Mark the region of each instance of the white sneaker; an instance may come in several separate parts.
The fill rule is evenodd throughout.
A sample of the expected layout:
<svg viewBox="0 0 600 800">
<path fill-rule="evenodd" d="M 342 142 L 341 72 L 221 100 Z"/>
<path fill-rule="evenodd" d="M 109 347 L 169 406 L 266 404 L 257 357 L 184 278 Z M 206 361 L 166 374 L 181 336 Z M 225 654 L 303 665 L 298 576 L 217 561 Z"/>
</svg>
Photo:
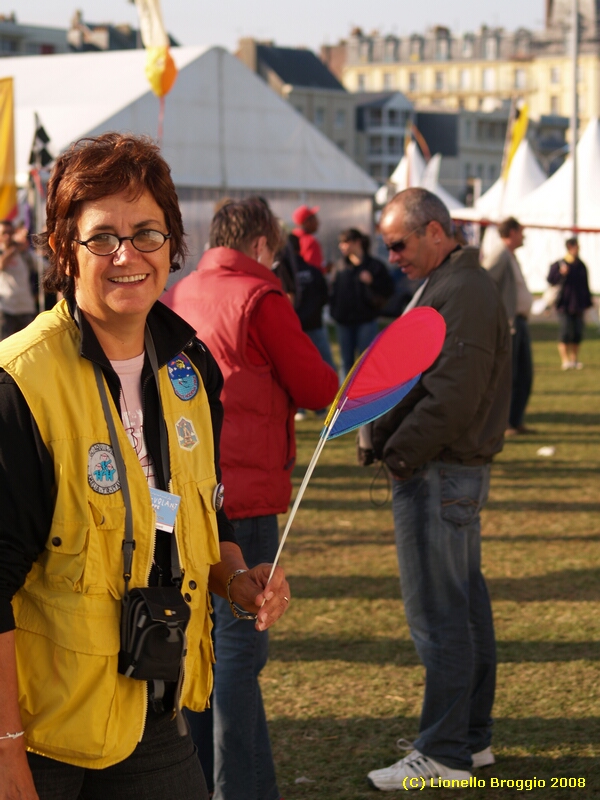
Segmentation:
<svg viewBox="0 0 600 800">
<path fill-rule="evenodd" d="M 495 764 L 495 758 L 492 752 L 491 747 L 488 747 L 481 751 L 472 754 L 472 765 L 473 769 L 477 769 Z"/>
<path fill-rule="evenodd" d="M 439 784 L 439 780 L 469 780 L 471 773 L 465 770 L 452 769 L 424 755 L 417 750 L 413 750 L 409 755 L 387 768 L 372 771 L 368 773 L 367 780 L 372 787 L 383 791 L 390 791 L 416 789 L 431 787 L 439 788 L 445 784 Z"/>
<path fill-rule="evenodd" d="M 495 758 L 491 749 L 491 746 L 489 746 L 483 750 L 476 753 L 472 753 L 472 768 L 477 769 L 493 765 L 495 762 Z M 411 751 L 415 749 L 413 742 L 404 738 L 399 738 L 396 742 L 397 748 L 401 751 Z"/>
</svg>

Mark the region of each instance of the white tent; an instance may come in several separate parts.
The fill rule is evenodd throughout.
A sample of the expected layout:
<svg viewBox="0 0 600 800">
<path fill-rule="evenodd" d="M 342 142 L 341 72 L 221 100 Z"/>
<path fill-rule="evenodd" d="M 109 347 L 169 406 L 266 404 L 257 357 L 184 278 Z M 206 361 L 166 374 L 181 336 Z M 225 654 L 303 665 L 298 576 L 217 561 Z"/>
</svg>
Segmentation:
<svg viewBox="0 0 600 800">
<path fill-rule="evenodd" d="M 564 163 L 551 177 L 514 207 L 512 213 L 524 225 L 558 226 L 565 228 L 572 224 L 572 188 L 573 166 L 572 159 L 568 158 Z M 577 146 L 577 181 L 578 227 L 600 229 L 600 198 L 597 187 L 600 182 L 600 122 L 594 118 L 588 125 Z M 561 258 L 565 252 L 564 240 L 571 235 L 569 230 L 545 230 L 530 228 L 526 230 L 525 245 L 516 253 L 522 264 L 529 287 L 533 291 L 542 291 L 546 286 L 546 277 L 551 263 Z M 600 234 L 596 233 L 578 235 L 581 259 L 587 264 L 591 290 L 596 293 L 600 292 Z"/>
<path fill-rule="evenodd" d="M 405 152 L 386 185 L 380 187 L 376 195 L 377 201 L 381 206 L 397 193 L 409 187 L 421 187 L 427 189 L 438 196 L 450 210 L 461 207 L 460 203 L 439 184 L 439 175 L 441 160 L 441 154 L 434 155 L 427 164 L 415 141 L 410 141 L 406 148 Z"/>
<path fill-rule="evenodd" d="M 184 47 L 171 50 L 180 73 L 173 88 L 166 98 L 162 150 L 172 170 L 189 236 L 192 266 L 202 251 L 215 202 L 223 196 L 259 193 L 269 200 L 282 220 L 290 222 L 293 209 L 303 203 L 321 206 L 322 236 L 326 255 L 335 256 L 338 230 L 351 225 L 370 229 L 373 194 L 377 185 L 347 156 L 230 53 L 221 48 Z M 159 101 L 152 93 L 144 73 L 145 53 L 139 50 L 0 59 L 0 76 L 14 77 L 17 173 L 22 180 L 26 174 L 34 129 L 35 112 L 52 140 L 50 146 L 55 154 L 80 137 L 117 129 L 157 136 Z"/>
<path fill-rule="evenodd" d="M 438 153 L 433 156 L 427 164 L 424 171 L 419 185 L 437 195 L 444 203 L 450 212 L 461 207 L 462 204 L 440 185 L 439 180 L 439 175 L 442 156 Z"/>
<path fill-rule="evenodd" d="M 405 152 L 393 173 L 389 178 L 389 182 L 395 187 L 395 191 L 398 192 L 410 187 L 419 186 L 425 170 L 426 164 L 424 159 L 419 149 L 414 141 L 410 141 L 406 148 Z"/>
<path fill-rule="evenodd" d="M 478 199 L 472 208 L 463 207 L 453 211 L 453 216 L 460 219 L 479 221 L 483 219 L 495 221 L 500 221 L 510 215 L 514 215 L 515 209 L 518 204 L 546 180 L 546 176 L 539 164 L 528 141 L 524 139 L 519 146 L 511 163 L 507 178 L 501 177 Z"/>
</svg>

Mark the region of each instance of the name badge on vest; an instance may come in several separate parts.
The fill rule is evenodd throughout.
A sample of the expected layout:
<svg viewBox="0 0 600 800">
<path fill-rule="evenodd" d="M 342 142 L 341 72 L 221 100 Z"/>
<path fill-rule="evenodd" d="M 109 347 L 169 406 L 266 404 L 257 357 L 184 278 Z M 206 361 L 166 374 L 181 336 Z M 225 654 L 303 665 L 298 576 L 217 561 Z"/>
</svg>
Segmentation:
<svg viewBox="0 0 600 800">
<path fill-rule="evenodd" d="M 181 498 L 180 496 L 152 487 L 150 487 L 150 491 L 152 506 L 156 515 L 156 529 L 172 533 L 174 529 L 175 521 Z"/>
<path fill-rule="evenodd" d="M 113 450 L 110 445 L 102 443 L 96 443 L 90 447 L 88 454 L 88 482 L 91 488 L 97 493 L 106 495 L 114 493 L 121 489 L 121 486 L 114 458 Z"/>
<path fill-rule="evenodd" d="M 175 393 L 178 398 L 184 401 L 189 401 L 197 394 L 199 387 L 199 383 L 198 378 L 187 356 L 181 353 L 169 362 L 167 366 L 169 377 Z"/>
</svg>

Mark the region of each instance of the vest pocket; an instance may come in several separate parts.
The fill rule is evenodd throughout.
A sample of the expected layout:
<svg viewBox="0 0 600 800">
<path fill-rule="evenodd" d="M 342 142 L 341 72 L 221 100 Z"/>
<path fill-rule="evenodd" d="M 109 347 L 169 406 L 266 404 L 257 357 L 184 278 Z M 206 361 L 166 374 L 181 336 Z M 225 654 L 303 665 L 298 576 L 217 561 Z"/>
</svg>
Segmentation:
<svg viewBox="0 0 600 800">
<path fill-rule="evenodd" d="M 54 590 L 69 592 L 84 592 L 86 585 L 92 577 L 87 571 L 87 546 L 89 539 L 89 521 L 80 521 L 54 520 L 45 548 L 37 562 L 43 567 L 43 581 Z"/>
</svg>

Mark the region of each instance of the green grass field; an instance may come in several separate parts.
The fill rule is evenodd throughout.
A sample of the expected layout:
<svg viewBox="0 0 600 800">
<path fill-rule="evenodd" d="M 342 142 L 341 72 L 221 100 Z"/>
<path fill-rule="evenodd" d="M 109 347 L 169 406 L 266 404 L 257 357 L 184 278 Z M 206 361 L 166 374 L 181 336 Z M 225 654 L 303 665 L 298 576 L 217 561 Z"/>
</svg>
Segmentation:
<svg viewBox="0 0 600 800">
<path fill-rule="evenodd" d="M 475 773 L 486 785 L 461 790 L 436 789 L 439 797 L 513 797 L 528 787 L 536 796 L 589 798 L 600 794 L 600 506 L 598 491 L 600 458 L 600 335 L 590 327 L 580 355 L 584 370 L 561 372 L 552 324 L 533 325 L 535 380 L 527 420 L 539 433 L 509 440 L 493 466 L 491 495 L 483 515 L 483 564 L 493 602 L 499 653 L 494 739 L 497 765 Z M 394 747 L 397 737 L 415 738 L 423 691 L 423 673 L 405 623 L 398 579 L 391 509 L 385 479 L 375 468 L 357 467 L 353 433 L 327 443 L 291 532 L 282 559 L 294 594 L 289 611 L 272 633 L 271 658 L 261 678 L 281 790 L 286 799 L 342 800 L 379 796 L 366 785 L 367 771 L 389 765 L 402 756 Z M 296 426 L 299 454 L 294 485 L 299 485 L 323 424 L 312 417 Z M 556 448 L 552 457 L 536 455 L 542 445 Z"/>
</svg>

